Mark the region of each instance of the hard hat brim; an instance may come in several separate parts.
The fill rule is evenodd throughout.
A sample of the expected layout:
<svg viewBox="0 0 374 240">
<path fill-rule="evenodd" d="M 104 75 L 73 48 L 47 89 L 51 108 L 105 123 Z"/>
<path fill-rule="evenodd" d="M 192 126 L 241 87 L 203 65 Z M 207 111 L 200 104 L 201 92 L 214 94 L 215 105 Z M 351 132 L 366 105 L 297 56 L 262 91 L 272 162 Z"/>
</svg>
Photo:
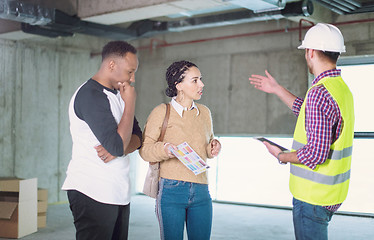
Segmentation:
<svg viewBox="0 0 374 240">
<path fill-rule="evenodd" d="M 322 51 L 334 52 L 345 53 L 346 51 L 345 46 L 344 49 L 331 49 L 327 50 L 316 47 L 308 47 L 301 45 L 296 48 L 298 49 L 312 49 Z"/>
</svg>

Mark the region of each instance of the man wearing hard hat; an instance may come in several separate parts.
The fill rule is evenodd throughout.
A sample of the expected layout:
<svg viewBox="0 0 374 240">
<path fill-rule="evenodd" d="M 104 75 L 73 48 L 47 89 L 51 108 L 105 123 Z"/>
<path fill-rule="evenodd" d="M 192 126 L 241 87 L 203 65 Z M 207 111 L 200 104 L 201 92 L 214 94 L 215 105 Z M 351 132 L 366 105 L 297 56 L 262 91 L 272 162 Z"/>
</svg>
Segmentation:
<svg viewBox="0 0 374 240">
<path fill-rule="evenodd" d="M 277 147 L 264 142 L 269 152 L 283 164 L 290 162 L 290 190 L 293 195 L 293 220 L 296 239 L 328 239 L 327 227 L 332 215 L 340 206 L 347 196 L 350 177 L 351 160 L 354 131 L 354 111 L 353 98 L 349 89 L 342 79 L 340 70 L 336 69 L 336 62 L 341 53 L 345 51 L 344 40 L 339 28 L 329 24 L 319 23 L 308 30 L 302 43 L 298 48 L 305 49 L 305 58 L 309 70 L 315 77 L 310 88 L 307 93 L 305 99 L 297 97 L 284 88 L 265 70 L 266 76 L 253 75 L 249 78 L 250 82 L 256 88 L 265 92 L 277 95 L 288 107 L 292 109 L 297 118 L 292 148 L 292 152 L 283 152 Z"/>
</svg>

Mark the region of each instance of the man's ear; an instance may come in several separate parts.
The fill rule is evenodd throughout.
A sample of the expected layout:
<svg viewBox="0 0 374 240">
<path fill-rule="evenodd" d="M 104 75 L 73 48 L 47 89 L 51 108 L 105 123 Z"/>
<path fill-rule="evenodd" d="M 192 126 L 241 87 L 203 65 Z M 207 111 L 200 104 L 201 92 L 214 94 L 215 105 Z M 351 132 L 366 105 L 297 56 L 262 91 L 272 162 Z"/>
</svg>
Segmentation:
<svg viewBox="0 0 374 240">
<path fill-rule="evenodd" d="M 309 58 L 313 59 L 312 58 L 316 57 L 316 50 L 312 49 L 308 49 L 309 57 Z"/>
<path fill-rule="evenodd" d="M 112 71 L 114 70 L 115 64 L 114 60 L 110 60 L 108 66 L 109 66 L 109 70 Z"/>
</svg>

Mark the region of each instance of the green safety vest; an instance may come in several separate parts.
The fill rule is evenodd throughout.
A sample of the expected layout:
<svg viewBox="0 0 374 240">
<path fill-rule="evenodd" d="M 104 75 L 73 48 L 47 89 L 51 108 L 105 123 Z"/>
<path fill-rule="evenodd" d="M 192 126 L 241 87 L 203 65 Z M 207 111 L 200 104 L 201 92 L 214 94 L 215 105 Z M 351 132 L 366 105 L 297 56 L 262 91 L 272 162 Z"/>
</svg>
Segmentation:
<svg viewBox="0 0 374 240">
<path fill-rule="evenodd" d="M 291 193 L 297 199 L 315 205 L 325 206 L 338 204 L 343 202 L 347 196 L 350 177 L 352 146 L 354 134 L 354 109 L 353 96 L 349 89 L 340 76 L 338 77 L 326 77 L 322 79 L 316 84 L 311 87 L 308 91 L 318 85 L 323 85 L 331 95 L 339 107 L 343 121 L 342 126 L 341 134 L 337 140 L 330 146 L 330 151 L 327 160 L 322 164 L 320 164 L 313 170 L 302 164 L 291 164 L 290 169 L 290 180 L 289 185 Z M 297 121 L 294 133 L 294 137 L 292 151 L 296 151 L 307 144 L 307 139 L 305 127 L 305 104 L 307 99 L 305 99 L 300 111 Z"/>
</svg>

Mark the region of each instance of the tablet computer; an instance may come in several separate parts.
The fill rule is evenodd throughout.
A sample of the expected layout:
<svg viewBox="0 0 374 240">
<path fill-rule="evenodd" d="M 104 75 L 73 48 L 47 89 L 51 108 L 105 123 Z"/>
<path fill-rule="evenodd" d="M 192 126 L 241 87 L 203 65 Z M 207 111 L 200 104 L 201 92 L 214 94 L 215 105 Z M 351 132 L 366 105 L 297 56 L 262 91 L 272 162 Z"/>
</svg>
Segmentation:
<svg viewBox="0 0 374 240">
<path fill-rule="evenodd" d="M 266 138 L 262 137 L 254 137 L 255 139 L 260 141 L 263 142 L 267 142 L 271 144 L 272 145 L 276 146 L 282 150 L 283 151 L 289 151 L 288 149 L 275 143 L 271 141 Z"/>
</svg>

